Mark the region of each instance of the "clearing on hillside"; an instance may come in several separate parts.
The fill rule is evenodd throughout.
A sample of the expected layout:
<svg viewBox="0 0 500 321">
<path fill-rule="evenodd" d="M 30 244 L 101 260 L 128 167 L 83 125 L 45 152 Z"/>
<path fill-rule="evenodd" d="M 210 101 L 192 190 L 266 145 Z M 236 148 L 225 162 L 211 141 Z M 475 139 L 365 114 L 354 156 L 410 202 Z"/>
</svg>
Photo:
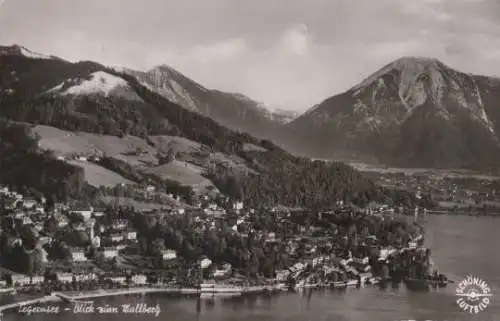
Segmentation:
<svg viewBox="0 0 500 321">
<path fill-rule="evenodd" d="M 119 184 L 135 184 L 131 181 L 114 172 L 107 169 L 91 162 L 86 162 L 74 160 L 71 160 L 67 163 L 80 167 L 84 169 L 85 180 L 91 185 L 95 187 L 106 186 L 115 186 Z"/>
</svg>

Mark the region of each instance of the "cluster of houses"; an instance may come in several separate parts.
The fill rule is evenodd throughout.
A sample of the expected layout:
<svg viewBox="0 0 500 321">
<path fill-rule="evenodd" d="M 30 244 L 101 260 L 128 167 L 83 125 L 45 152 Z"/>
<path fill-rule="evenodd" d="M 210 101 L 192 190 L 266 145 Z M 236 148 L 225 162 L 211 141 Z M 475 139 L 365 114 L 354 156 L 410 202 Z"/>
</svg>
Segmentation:
<svg viewBox="0 0 500 321">
<path fill-rule="evenodd" d="M 69 207 L 63 204 L 55 204 L 55 208 L 49 212 L 45 211 L 45 199 L 35 199 L 10 190 L 8 187 L 0 186 L 1 209 L 3 222 L 10 221 L 14 229 L 18 226 L 29 226 L 38 240 L 37 248 L 43 253 L 42 262 L 50 266 L 46 249 L 58 241 L 55 233 L 47 231 L 47 222 L 52 220 L 55 225 L 56 230 L 66 229 L 70 232 L 85 236 L 97 251 L 97 257 L 105 261 L 114 261 L 120 256 L 120 252 L 130 246 L 135 246 L 138 241 L 137 231 L 131 225 L 127 219 L 119 219 L 107 220 L 103 211 L 89 207 Z M 71 266 L 77 267 L 89 263 L 88 248 L 80 244 L 73 244 L 65 239 L 65 246 L 67 254 L 66 262 Z M 99 279 L 95 273 L 86 271 L 81 273 L 74 272 L 56 272 L 57 280 L 63 283 L 93 281 Z M 17 273 L 13 271 L 8 271 L 8 275 L 12 278 L 11 283 L 16 286 L 38 285 L 47 281 L 43 275 L 33 275 L 29 276 Z M 146 284 L 147 278 L 142 274 L 134 274 L 127 277 L 118 273 L 110 273 L 104 278 L 115 283 L 123 283 Z M 171 260 L 177 257 L 176 250 L 166 249 L 161 253 L 164 260 Z M 23 238 L 15 238 L 9 243 L 23 245 Z M 75 215 L 80 219 L 74 220 Z"/>
</svg>

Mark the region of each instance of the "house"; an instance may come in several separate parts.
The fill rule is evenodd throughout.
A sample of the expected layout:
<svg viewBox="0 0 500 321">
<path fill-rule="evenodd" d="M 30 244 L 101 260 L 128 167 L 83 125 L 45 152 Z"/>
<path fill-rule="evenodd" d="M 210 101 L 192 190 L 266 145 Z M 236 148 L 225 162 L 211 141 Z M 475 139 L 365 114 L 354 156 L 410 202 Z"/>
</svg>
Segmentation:
<svg viewBox="0 0 500 321">
<path fill-rule="evenodd" d="M 146 188 L 146 191 L 149 192 L 155 192 L 156 188 L 156 187 L 152 185 L 148 185 Z"/>
<path fill-rule="evenodd" d="M 223 264 L 221 268 L 216 269 L 213 274 L 213 277 L 216 278 L 222 278 L 229 277 L 232 271 L 232 266 L 228 263 L 224 264 Z"/>
<path fill-rule="evenodd" d="M 127 228 L 128 226 L 128 220 L 118 219 L 117 220 L 113 220 L 112 224 L 112 228 L 115 230 L 123 230 Z"/>
<path fill-rule="evenodd" d="M 171 260 L 177 258 L 176 251 L 171 249 L 165 249 L 167 250 L 163 250 L 161 254 L 162 254 L 163 261 L 164 260 Z"/>
<path fill-rule="evenodd" d="M 21 201 L 23 202 L 23 207 L 26 209 L 30 209 L 35 208 L 38 203 L 34 198 L 30 198 L 28 197 L 29 198 L 25 198 Z"/>
<path fill-rule="evenodd" d="M 33 275 L 35 276 L 31 276 L 31 283 L 32 285 L 36 285 L 43 284 L 45 280 L 44 276 L 40 275 Z"/>
<path fill-rule="evenodd" d="M 25 218 L 26 216 L 24 212 L 17 212 L 14 214 L 14 218 L 17 219 L 21 219 L 21 220 Z"/>
<path fill-rule="evenodd" d="M 83 220 L 88 220 L 91 216 L 93 212 L 93 208 L 91 207 L 79 207 L 75 208 L 72 208 L 71 211 L 72 214 L 80 215 L 85 219 Z"/>
<path fill-rule="evenodd" d="M 75 274 L 75 280 L 78 282 L 83 282 L 95 280 L 97 279 L 97 275 L 94 273 L 83 273 L 81 274 Z"/>
<path fill-rule="evenodd" d="M 70 250 L 71 256 L 71 260 L 74 262 L 83 262 L 87 261 L 87 259 L 85 255 L 85 252 L 83 248 L 71 248 Z"/>
<path fill-rule="evenodd" d="M 106 214 L 102 211 L 94 211 L 93 214 L 94 217 L 101 217 L 105 215 Z"/>
<path fill-rule="evenodd" d="M 177 208 L 177 212 L 180 216 L 181 215 L 185 214 L 185 209 L 183 208 L 179 208 L 178 210 Z"/>
<path fill-rule="evenodd" d="M 31 282 L 31 278 L 28 276 L 20 274 L 13 274 L 11 277 L 13 286 L 25 286 L 30 284 Z"/>
<path fill-rule="evenodd" d="M 73 275 L 74 274 L 70 273 L 57 272 L 56 275 L 57 280 L 60 282 L 65 283 L 69 283 L 73 282 Z"/>
<path fill-rule="evenodd" d="M 108 248 L 104 248 L 102 253 L 105 259 L 110 259 L 114 258 L 118 256 L 118 249 L 115 247 L 106 247 Z"/>
<path fill-rule="evenodd" d="M 126 282 L 126 277 L 122 275 L 108 275 L 103 278 L 106 280 L 108 280 L 114 283 L 125 284 Z"/>
<path fill-rule="evenodd" d="M 110 238 L 111 242 L 116 242 L 116 243 L 120 242 L 124 240 L 124 236 L 125 235 L 116 233 L 111 235 L 110 234 Z"/>
<path fill-rule="evenodd" d="M 69 224 L 68 219 L 64 216 L 59 216 L 57 220 L 58 227 L 61 228 L 65 227 Z"/>
<path fill-rule="evenodd" d="M 146 275 L 142 274 L 134 274 L 131 278 L 132 283 L 139 285 L 143 285 L 147 284 L 147 279 Z"/>
<path fill-rule="evenodd" d="M 290 271 L 286 270 L 280 270 L 276 272 L 276 281 L 281 282 L 285 282 L 287 281 L 290 274 Z"/>
<path fill-rule="evenodd" d="M 22 219 L 22 224 L 25 225 L 33 224 L 33 222 L 30 217 L 26 216 L 25 215 Z"/>
<path fill-rule="evenodd" d="M 93 245 L 97 248 L 99 248 L 101 244 L 101 240 L 99 236 L 95 236 L 91 241 Z"/>
<path fill-rule="evenodd" d="M 131 230 L 127 232 L 126 235 L 127 240 L 131 240 L 133 241 L 137 240 L 137 233 L 138 232 L 134 231 Z"/>
<path fill-rule="evenodd" d="M 235 202 L 233 205 L 233 209 L 235 210 L 239 210 L 243 209 L 243 202 Z"/>
<path fill-rule="evenodd" d="M 0 187 L 0 194 L 3 195 L 8 195 L 10 192 L 8 187 L 2 187 L 4 186 Z"/>
<path fill-rule="evenodd" d="M 203 258 L 200 262 L 200 265 L 201 269 L 205 269 L 211 266 L 212 265 L 212 261 L 211 260 L 207 258 Z"/>
<path fill-rule="evenodd" d="M 39 242 L 42 244 L 48 244 L 52 243 L 53 239 L 52 237 L 48 236 L 40 236 L 39 238 Z"/>
</svg>

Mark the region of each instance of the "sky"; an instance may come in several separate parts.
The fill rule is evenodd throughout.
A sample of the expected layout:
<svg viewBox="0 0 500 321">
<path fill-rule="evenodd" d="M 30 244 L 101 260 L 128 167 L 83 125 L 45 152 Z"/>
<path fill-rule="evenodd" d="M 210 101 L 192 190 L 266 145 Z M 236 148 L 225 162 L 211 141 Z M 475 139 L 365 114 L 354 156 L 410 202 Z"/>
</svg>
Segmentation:
<svg viewBox="0 0 500 321">
<path fill-rule="evenodd" d="M 434 57 L 457 69 L 477 74 L 500 76 L 500 0 L 176 0 L 5 0 L 0 9 L 0 45 L 19 44 L 37 52 L 55 55 L 72 61 L 93 60 L 107 65 L 146 70 L 156 65 L 165 64 L 173 67 L 188 77 L 209 88 L 242 93 L 273 108 L 303 111 L 331 96 L 343 92 L 358 83 L 384 65 L 402 56 L 421 56 Z"/>
</svg>

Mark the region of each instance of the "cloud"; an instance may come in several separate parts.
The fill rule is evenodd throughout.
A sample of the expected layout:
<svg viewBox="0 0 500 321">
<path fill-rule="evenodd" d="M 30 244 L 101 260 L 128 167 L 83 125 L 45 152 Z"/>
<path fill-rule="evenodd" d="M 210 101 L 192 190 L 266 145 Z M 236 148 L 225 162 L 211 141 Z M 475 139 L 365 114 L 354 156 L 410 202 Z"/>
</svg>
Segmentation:
<svg viewBox="0 0 500 321">
<path fill-rule="evenodd" d="M 311 36 L 308 31 L 307 25 L 303 24 L 301 24 L 292 27 L 286 31 L 280 40 L 279 44 L 282 46 L 285 51 L 291 54 L 296 55 L 304 55 L 308 54 L 310 49 L 311 43 Z"/>
<path fill-rule="evenodd" d="M 211 63 L 215 61 L 222 61 L 234 58 L 239 56 L 245 53 L 248 49 L 247 43 L 244 39 L 240 38 L 235 38 L 227 40 L 208 45 L 198 46 L 195 47 L 188 53 L 189 57 L 201 63 Z"/>
<path fill-rule="evenodd" d="M 496 0 L 277 0 L 212 0 L 208 1 L 186 0 L 175 3 L 171 0 L 148 0 L 139 6 L 136 0 L 90 0 L 86 1 L 46 0 L 42 3 L 31 0 L 6 1 L 0 13 L 1 42 L 22 44 L 32 49 L 74 60 L 89 59 L 112 65 L 123 65 L 139 69 L 146 69 L 159 64 L 168 64 L 209 88 L 242 92 L 255 99 L 271 105 L 303 110 L 358 83 L 384 65 L 402 56 L 433 56 L 453 67 L 467 72 L 500 75 L 500 1 Z"/>
</svg>

